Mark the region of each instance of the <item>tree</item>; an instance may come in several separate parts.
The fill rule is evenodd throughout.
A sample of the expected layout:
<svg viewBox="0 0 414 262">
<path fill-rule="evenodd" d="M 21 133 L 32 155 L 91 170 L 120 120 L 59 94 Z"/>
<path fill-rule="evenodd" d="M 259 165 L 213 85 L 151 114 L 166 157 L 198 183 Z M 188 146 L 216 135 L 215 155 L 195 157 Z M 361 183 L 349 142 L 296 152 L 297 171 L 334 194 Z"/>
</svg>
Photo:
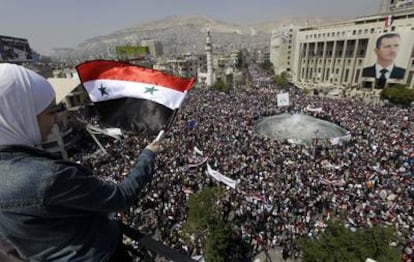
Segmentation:
<svg viewBox="0 0 414 262">
<path fill-rule="evenodd" d="M 187 236 L 190 235 L 203 242 L 205 258 L 207 262 L 248 261 L 247 257 L 249 256 L 250 252 L 249 247 L 243 241 L 239 235 L 234 232 L 232 224 L 227 221 L 223 221 L 222 213 L 218 204 L 219 200 L 223 199 L 224 191 L 222 188 L 216 187 L 206 188 L 191 196 L 188 202 L 188 215 L 187 220 L 184 226 L 183 231 Z"/>
<path fill-rule="evenodd" d="M 217 202 L 223 195 L 224 193 L 222 189 L 218 187 L 214 187 L 210 188 L 206 188 L 193 195 L 189 198 L 188 205 L 188 217 L 184 229 L 186 231 L 189 233 L 206 232 L 212 224 L 214 224 L 220 217 L 220 213 L 218 209 Z"/>
<path fill-rule="evenodd" d="M 274 67 L 272 63 L 268 60 L 264 60 L 264 63 L 262 64 L 262 68 L 266 71 L 272 74 L 274 74 Z"/>
<path fill-rule="evenodd" d="M 218 91 L 220 91 L 224 92 L 228 90 L 228 88 L 223 80 L 219 79 L 213 84 L 212 88 Z"/>
<path fill-rule="evenodd" d="M 206 241 L 205 250 L 205 257 L 206 261 L 213 262 L 224 262 L 229 260 L 226 260 L 227 253 L 229 250 L 231 241 L 230 240 L 231 232 L 231 228 L 222 221 L 216 221 L 215 225 L 212 225 L 208 236 Z"/>
<path fill-rule="evenodd" d="M 276 76 L 275 79 L 276 84 L 280 87 L 287 87 L 289 86 L 289 82 L 287 78 L 287 74 L 286 72 L 282 72 L 281 74 Z"/>
<path fill-rule="evenodd" d="M 381 226 L 375 226 L 363 229 L 353 232 L 346 228 L 340 222 L 335 221 L 328 224 L 327 229 L 316 238 L 302 237 L 298 242 L 299 246 L 303 253 L 303 262 L 324 261 L 365 261 L 368 257 L 380 261 L 398 261 L 399 257 L 399 253 L 397 249 L 393 248 L 389 244 L 395 240 L 395 232 L 392 228 L 388 228 Z"/>
<path fill-rule="evenodd" d="M 382 90 L 380 94 L 380 98 L 382 99 L 386 99 L 393 103 L 407 106 L 414 102 L 414 89 L 407 88 L 406 86 L 399 84 L 397 84 L 390 87 L 388 87 Z"/>
</svg>

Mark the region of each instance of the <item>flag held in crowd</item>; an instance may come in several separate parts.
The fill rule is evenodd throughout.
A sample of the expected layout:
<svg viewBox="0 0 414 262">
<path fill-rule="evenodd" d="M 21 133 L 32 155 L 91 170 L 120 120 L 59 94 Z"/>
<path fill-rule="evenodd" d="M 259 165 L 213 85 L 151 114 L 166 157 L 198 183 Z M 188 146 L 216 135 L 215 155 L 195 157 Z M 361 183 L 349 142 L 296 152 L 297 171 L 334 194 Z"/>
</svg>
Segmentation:
<svg viewBox="0 0 414 262">
<path fill-rule="evenodd" d="M 103 124 L 112 127 L 118 127 L 130 131 L 151 134 L 155 134 L 161 130 L 170 121 L 174 114 L 180 107 L 187 93 L 195 83 L 195 78 L 191 78 L 187 79 L 173 76 L 163 72 L 127 63 L 105 60 L 93 60 L 81 64 L 76 67 L 79 77 L 91 100 L 93 102 Z"/>
<path fill-rule="evenodd" d="M 335 186 L 344 186 L 346 183 L 344 179 L 332 179 L 332 180 L 324 178 L 321 178 L 320 181 L 320 183 L 324 185 Z"/>
<path fill-rule="evenodd" d="M 207 165 L 207 173 L 211 176 L 215 178 L 216 180 L 221 182 L 234 189 L 236 189 L 237 183 L 236 181 L 228 177 L 223 175 L 219 172 L 215 170 L 212 169 L 208 163 Z"/>
</svg>

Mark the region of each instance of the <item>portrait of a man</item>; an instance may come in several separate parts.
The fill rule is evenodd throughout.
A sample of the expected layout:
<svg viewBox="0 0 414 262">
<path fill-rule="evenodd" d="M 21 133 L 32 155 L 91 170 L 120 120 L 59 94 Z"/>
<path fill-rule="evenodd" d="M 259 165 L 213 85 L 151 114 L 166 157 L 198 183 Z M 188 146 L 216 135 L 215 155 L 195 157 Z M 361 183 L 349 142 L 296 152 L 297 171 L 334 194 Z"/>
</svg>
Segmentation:
<svg viewBox="0 0 414 262">
<path fill-rule="evenodd" d="M 375 52 L 377 57 L 377 61 L 374 65 L 364 68 L 362 73 L 362 77 L 372 77 L 376 79 L 375 84 L 375 88 L 380 89 L 384 88 L 388 79 L 392 79 L 403 80 L 406 71 L 404 68 L 396 66 L 394 62 L 398 54 L 400 45 L 400 35 L 397 33 L 386 33 L 377 38 L 376 43 Z"/>
</svg>

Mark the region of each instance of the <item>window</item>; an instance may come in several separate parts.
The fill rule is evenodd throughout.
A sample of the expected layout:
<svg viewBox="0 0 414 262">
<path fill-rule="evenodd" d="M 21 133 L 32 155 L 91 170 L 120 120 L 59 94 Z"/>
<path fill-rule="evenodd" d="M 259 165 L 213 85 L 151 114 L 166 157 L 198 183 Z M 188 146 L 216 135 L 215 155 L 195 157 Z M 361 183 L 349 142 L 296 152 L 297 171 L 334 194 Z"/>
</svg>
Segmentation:
<svg viewBox="0 0 414 262">
<path fill-rule="evenodd" d="M 355 78 L 355 82 L 358 82 L 359 80 L 360 69 L 357 69 L 356 71 Z"/>
<path fill-rule="evenodd" d="M 347 83 L 349 73 L 349 69 L 346 69 L 345 72 L 344 81 L 346 81 Z"/>
</svg>

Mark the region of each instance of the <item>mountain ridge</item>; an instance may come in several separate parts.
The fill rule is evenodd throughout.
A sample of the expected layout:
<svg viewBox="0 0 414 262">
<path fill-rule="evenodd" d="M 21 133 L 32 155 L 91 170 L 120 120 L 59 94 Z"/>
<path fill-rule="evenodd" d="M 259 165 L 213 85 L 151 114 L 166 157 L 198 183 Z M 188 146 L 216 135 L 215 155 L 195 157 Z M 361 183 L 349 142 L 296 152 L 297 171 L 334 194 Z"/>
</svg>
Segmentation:
<svg viewBox="0 0 414 262">
<path fill-rule="evenodd" d="M 302 27 L 309 26 L 313 26 L 344 21 L 346 18 L 318 17 L 286 17 L 268 21 L 252 24 L 240 25 L 226 22 L 210 17 L 202 15 L 186 15 L 184 16 L 169 16 L 161 19 L 133 25 L 113 32 L 108 34 L 92 37 L 82 42 L 70 52 L 63 54 L 58 52 L 53 56 L 62 56 L 81 57 L 107 53 L 109 48 L 113 48 L 118 45 L 137 45 L 141 39 L 154 38 L 161 42 L 164 48 L 164 53 L 170 55 L 186 53 L 190 52 L 195 53 L 204 52 L 205 40 L 207 29 L 210 30 L 214 47 L 216 52 L 224 52 L 236 48 L 261 49 L 270 47 L 270 39 L 272 31 L 278 30 L 284 27 L 297 26 Z"/>
</svg>

